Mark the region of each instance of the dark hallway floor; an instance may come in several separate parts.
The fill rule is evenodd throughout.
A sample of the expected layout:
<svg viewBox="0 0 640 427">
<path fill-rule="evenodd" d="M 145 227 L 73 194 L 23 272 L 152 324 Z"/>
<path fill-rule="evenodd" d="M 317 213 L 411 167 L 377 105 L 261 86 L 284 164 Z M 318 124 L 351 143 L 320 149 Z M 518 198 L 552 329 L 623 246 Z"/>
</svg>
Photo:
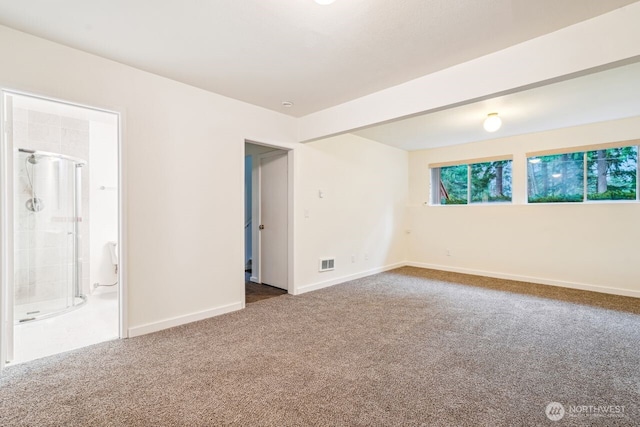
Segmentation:
<svg viewBox="0 0 640 427">
<path fill-rule="evenodd" d="M 277 288 L 271 286 L 258 284 L 251 282 L 245 282 L 245 300 L 247 304 L 250 303 L 287 294 L 288 291 Z"/>
<path fill-rule="evenodd" d="M 282 289 L 277 288 L 267 285 L 259 284 L 248 281 L 248 275 L 246 275 L 245 280 L 245 301 L 247 304 L 262 300 L 271 298 L 287 294 L 287 291 Z"/>
</svg>

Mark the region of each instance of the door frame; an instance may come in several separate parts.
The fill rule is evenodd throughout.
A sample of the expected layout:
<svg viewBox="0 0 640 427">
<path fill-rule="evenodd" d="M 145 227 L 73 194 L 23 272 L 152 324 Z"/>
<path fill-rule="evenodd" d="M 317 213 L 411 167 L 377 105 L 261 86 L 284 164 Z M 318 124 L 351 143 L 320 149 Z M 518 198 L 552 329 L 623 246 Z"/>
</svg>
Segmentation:
<svg viewBox="0 0 640 427">
<path fill-rule="evenodd" d="M 128 245 L 127 238 L 126 206 L 125 181 L 125 173 L 126 158 L 123 145 L 124 125 L 124 110 L 103 108 L 69 101 L 34 93 L 8 88 L 2 84 L 0 88 L 0 170 L 5 172 L 0 173 L 0 324 L 0 371 L 4 368 L 8 355 L 13 353 L 13 304 L 8 304 L 14 300 L 10 293 L 13 289 L 13 210 L 14 206 L 13 199 L 13 138 L 10 138 L 13 128 L 12 118 L 8 117 L 5 123 L 5 100 L 7 95 L 25 96 L 91 110 L 115 115 L 117 120 L 117 174 L 118 210 L 117 214 L 118 228 L 118 311 L 119 325 L 118 330 L 120 339 L 128 337 L 127 273 L 128 269 L 126 254 Z"/>
<path fill-rule="evenodd" d="M 294 195 L 295 185 L 295 150 L 291 146 L 275 143 L 264 143 L 246 139 L 245 143 L 262 146 L 284 151 L 287 156 L 287 225 L 287 280 L 288 294 L 297 295 L 297 287 L 294 279 L 295 243 L 294 234 L 295 226 L 295 199 Z M 260 235 L 258 231 L 260 212 L 260 187 L 259 178 L 252 173 L 252 239 L 253 254 L 258 254 L 258 282 L 261 282 L 260 253 Z M 253 164 L 256 165 L 256 159 L 258 159 L 263 155 L 255 155 Z M 254 259 L 251 264 L 256 265 L 256 260 Z M 242 236 L 244 246 L 244 232 Z M 273 153 L 265 153 L 266 156 Z M 255 275 L 252 271 L 252 279 Z"/>
<path fill-rule="evenodd" d="M 12 135 L 13 129 L 11 116 L 5 122 L 5 89 L 0 92 L 0 371 L 4 368 L 7 362 L 7 356 L 13 353 L 13 305 L 9 305 L 8 301 L 10 294 L 13 290 L 13 267 L 14 263 L 13 244 L 13 221 L 13 148 L 9 140 L 13 140 Z"/>
</svg>

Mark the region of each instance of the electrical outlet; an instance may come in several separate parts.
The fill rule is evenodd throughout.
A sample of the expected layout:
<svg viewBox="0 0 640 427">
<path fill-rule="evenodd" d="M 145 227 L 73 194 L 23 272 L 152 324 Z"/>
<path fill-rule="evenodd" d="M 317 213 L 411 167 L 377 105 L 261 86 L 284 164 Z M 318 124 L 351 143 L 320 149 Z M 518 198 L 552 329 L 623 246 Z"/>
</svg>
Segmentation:
<svg viewBox="0 0 640 427">
<path fill-rule="evenodd" d="M 351 255 L 351 262 L 354 263 L 356 262 L 356 255 Z"/>
<path fill-rule="evenodd" d="M 450 249 L 446 249 L 446 256 L 452 256 L 451 251 Z"/>
<path fill-rule="evenodd" d="M 367 260 L 369 260 L 369 256 L 368 253 L 365 253 L 364 255 L 364 259 Z"/>
</svg>

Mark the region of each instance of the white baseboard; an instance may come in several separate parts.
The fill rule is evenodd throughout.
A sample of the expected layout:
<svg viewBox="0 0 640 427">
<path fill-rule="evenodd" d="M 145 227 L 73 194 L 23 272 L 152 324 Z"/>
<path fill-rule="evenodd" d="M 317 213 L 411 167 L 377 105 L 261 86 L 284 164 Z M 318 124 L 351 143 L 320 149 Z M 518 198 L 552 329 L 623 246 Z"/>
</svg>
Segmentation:
<svg viewBox="0 0 640 427">
<path fill-rule="evenodd" d="M 406 261 L 393 264 L 349 275 L 331 279 L 329 280 L 299 287 L 296 290 L 294 295 L 298 295 L 332 286 L 349 281 L 357 279 L 375 274 L 394 269 L 402 267 L 407 265 Z"/>
<path fill-rule="evenodd" d="M 406 266 L 490 277 L 575 289 L 597 292 L 602 293 L 640 298 L 640 291 L 606 287 L 595 285 L 577 283 L 527 276 L 473 269 L 416 262 L 400 262 L 385 266 L 304 286 L 298 288 L 294 294 L 297 295 L 321 289 L 364 277 Z M 134 327 L 128 329 L 128 337 L 134 337 L 201 320 L 243 309 L 245 305 L 243 301 L 211 309 L 163 320 Z"/>
<path fill-rule="evenodd" d="M 444 266 L 442 265 L 414 262 L 408 262 L 404 265 L 415 267 L 468 274 L 489 277 L 526 282 L 560 287 L 576 289 L 610 294 L 640 298 L 640 291 L 606 287 L 595 285 L 576 283 L 551 279 L 495 272 L 457 267 Z"/>
<path fill-rule="evenodd" d="M 258 283 L 259 284 L 258 278 L 254 276 L 250 276 L 249 281 L 254 283 Z"/>
<path fill-rule="evenodd" d="M 173 327 L 213 317 L 242 309 L 244 305 L 242 302 L 239 302 L 211 309 L 172 318 L 146 324 L 129 328 L 128 333 L 129 338 L 147 334 L 159 331 Z"/>
</svg>

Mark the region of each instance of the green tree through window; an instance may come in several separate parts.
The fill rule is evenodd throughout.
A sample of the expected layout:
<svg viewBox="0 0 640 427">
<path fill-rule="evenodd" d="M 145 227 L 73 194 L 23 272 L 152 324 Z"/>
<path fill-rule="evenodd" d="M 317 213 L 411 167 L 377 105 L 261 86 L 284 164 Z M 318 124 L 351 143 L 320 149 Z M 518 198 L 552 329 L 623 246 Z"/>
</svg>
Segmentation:
<svg viewBox="0 0 640 427">
<path fill-rule="evenodd" d="M 528 159 L 528 202 L 533 203 L 566 202 L 583 202 L 584 172 L 584 153 L 567 153 L 563 154 L 534 157 Z"/>
<path fill-rule="evenodd" d="M 471 203 L 501 202 L 511 202 L 511 170 L 512 160 L 503 160 L 499 161 L 471 164 Z"/>
<path fill-rule="evenodd" d="M 440 180 L 439 185 L 434 186 L 434 191 L 439 191 L 439 195 L 433 199 L 442 204 L 457 204 L 480 203 L 511 202 L 511 180 L 512 160 L 506 160 L 496 161 L 443 167 L 433 169 L 436 173 L 432 175 L 435 180 Z"/>
<path fill-rule="evenodd" d="M 638 146 L 626 146 L 616 148 L 604 149 L 553 155 L 529 157 L 527 164 L 528 188 L 528 202 L 533 203 L 570 202 L 581 202 L 589 200 L 637 200 Z M 586 173 L 586 189 L 585 186 L 585 171 Z"/>
<path fill-rule="evenodd" d="M 587 152 L 587 200 L 636 200 L 638 161 L 638 146 L 623 147 L 592 151 Z"/>
<path fill-rule="evenodd" d="M 440 204 L 467 204 L 468 184 L 468 165 L 457 165 L 455 166 L 444 167 L 440 168 L 440 178 L 441 182 L 440 195 Z"/>
</svg>

